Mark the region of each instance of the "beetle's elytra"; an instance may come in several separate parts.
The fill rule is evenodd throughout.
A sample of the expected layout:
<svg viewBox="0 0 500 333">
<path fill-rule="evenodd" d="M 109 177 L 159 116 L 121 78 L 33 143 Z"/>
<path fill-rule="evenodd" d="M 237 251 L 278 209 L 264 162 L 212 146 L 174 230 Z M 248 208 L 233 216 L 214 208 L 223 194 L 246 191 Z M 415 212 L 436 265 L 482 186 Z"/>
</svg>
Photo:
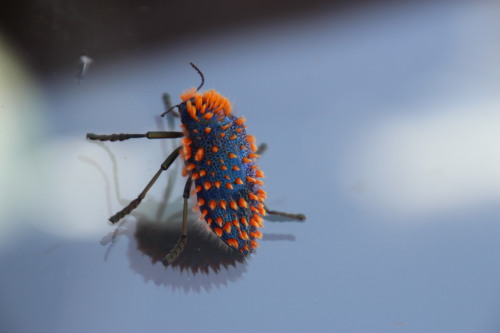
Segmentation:
<svg viewBox="0 0 500 333">
<path fill-rule="evenodd" d="M 178 108 L 180 113 L 184 135 L 181 156 L 186 160 L 183 174 L 189 176 L 194 182 L 200 210 L 205 220 L 213 231 L 227 244 L 244 254 L 248 253 L 257 246 L 256 238 L 262 238 L 261 234 L 257 229 L 262 226 L 262 217 L 266 214 L 263 202 L 267 194 L 261 189 L 263 173 L 255 164 L 256 154 L 255 137 L 246 134 L 245 119 L 232 114 L 230 102 L 225 98 L 213 90 L 200 94 L 193 88 L 181 95 L 182 102 Z"/>
</svg>

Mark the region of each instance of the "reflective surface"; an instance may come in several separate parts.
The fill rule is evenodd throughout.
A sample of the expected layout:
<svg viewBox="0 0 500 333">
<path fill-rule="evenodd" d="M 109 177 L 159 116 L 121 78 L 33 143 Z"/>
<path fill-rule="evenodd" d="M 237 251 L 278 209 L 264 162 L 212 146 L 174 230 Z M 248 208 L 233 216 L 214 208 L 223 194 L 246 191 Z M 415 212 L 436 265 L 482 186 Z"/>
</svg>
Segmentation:
<svg viewBox="0 0 500 333">
<path fill-rule="evenodd" d="M 498 4 L 491 2 L 442 2 L 352 10 L 341 15 L 329 13 L 290 22 L 206 36 L 110 62 L 93 61 L 79 85 L 73 77 L 77 67 L 56 78 L 36 82 L 5 44 L 1 48 L 0 158 L 0 331 L 9 332 L 494 332 L 500 329 L 499 203 L 500 199 L 500 118 L 498 42 Z M 180 231 L 183 180 L 179 161 L 161 177 L 141 206 L 118 226 L 110 226 L 105 220 L 137 195 L 180 141 L 142 139 L 102 144 L 85 140 L 85 133 L 135 133 L 179 127 L 176 119 L 165 122 L 157 118 L 163 110 L 161 94 L 167 90 L 175 103 L 180 92 L 200 82 L 188 64 L 191 60 L 205 72 L 207 90 L 213 88 L 233 101 L 234 112 L 247 117 L 248 131 L 270 147 L 258 163 L 266 173 L 265 184 L 270 208 L 307 214 L 307 222 L 266 221 L 258 251 L 247 261 L 226 250 L 198 219 L 197 212 L 190 213 L 189 246 L 176 264 L 166 268 L 157 260 L 175 243 Z"/>
</svg>

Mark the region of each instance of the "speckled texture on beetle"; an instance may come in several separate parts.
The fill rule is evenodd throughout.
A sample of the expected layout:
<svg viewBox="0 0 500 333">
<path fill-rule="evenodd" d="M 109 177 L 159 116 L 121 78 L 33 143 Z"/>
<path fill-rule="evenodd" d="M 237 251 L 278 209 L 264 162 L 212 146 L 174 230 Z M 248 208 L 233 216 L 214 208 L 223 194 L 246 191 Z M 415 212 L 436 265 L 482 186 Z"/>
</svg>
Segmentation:
<svg viewBox="0 0 500 333">
<path fill-rule="evenodd" d="M 218 93 L 212 90 L 200 94 L 193 87 L 181 95 L 182 103 L 178 105 L 184 134 L 181 153 L 185 163 L 182 175 L 191 177 L 194 182 L 198 205 L 202 216 L 213 232 L 232 248 L 246 255 L 258 246 L 256 239 L 261 238 L 262 234 L 258 229 L 263 226 L 263 217 L 266 213 L 263 202 L 266 197 L 265 191 L 261 189 L 263 173 L 255 164 L 256 154 L 255 138 L 246 132 L 245 118 L 232 115 L 230 102 Z"/>
</svg>

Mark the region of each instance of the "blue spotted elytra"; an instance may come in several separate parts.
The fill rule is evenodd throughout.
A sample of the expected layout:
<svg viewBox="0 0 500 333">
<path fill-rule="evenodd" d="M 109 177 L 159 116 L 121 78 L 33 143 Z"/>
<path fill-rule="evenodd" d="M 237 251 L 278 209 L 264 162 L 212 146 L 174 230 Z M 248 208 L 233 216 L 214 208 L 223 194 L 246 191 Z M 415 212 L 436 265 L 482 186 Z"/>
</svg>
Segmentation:
<svg viewBox="0 0 500 333">
<path fill-rule="evenodd" d="M 201 78 L 201 83 L 198 88 L 191 88 L 180 95 L 182 102 L 172 107 L 168 106 L 162 116 L 176 108 L 180 114 L 182 132 L 172 132 L 158 131 L 141 134 L 120 134 L 100 135 L 88 133 L 87 138 L 92 140 L 109 141 L 121 141 L 134 138 L 163 139 L 170 138 L 182 138 L 182 145 L 174 150 L 166 159 L 142 192 L 124 208 L 108 219 L 113 223 L 117 222 L 137 207 L 163 171 L 167 170 L 180 154 L 184 161 L 183 176 L 187 177 L 183 195 L 184 200 L 182 233 L 178 242 L 163 260 L 165 264 L 173 262 L 183 250 L 187 242 L 187 219 L 188 199 L 194 182 L 198 205 L 202 216 L 213 232 L 228 246 L 243 255 L 249 255 L 258 245 L 257 240 L 263 236 L 259 230 L 263 225 L 263 215 L 274 214 L 300 220 L 305 220 L 304 214 L 291 214 L 268 210 L 264 203 L 267 194 L 262 188 L 264 174 L 256 164 L 257 150 L 254 137 L 246 133 L 245 118 L 234 115 L 229 101 L 214 90 L 199 92 L 204 83 L 204 77 L 201 71 L 191 62 L 192 67 L 197 71 Z"/>
</svg>

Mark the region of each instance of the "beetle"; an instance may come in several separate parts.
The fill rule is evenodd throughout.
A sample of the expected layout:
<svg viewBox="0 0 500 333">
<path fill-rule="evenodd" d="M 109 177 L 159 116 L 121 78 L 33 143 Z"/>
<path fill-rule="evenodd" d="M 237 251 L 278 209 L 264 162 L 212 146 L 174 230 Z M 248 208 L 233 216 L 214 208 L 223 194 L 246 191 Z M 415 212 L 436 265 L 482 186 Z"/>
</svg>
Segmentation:
<svg viewBox="0 0 500 333">
<path fill-rule="evenodd" d="M 230 247 L 245 256 L 251 253 L 258 246 L 257 239 L 263 238 L 259 228 L 263 227 L 263 218 L 267 213 L 281 215 L 300 220 L 305 220 L 304 214 L 291 214 L 268 210 L 264 203 L 267 194 L 262 188 L 264 174 L 256 164 L 258 156 L 255 138 L 246 132 L 245 118 L 234 115 L 230 101 L 214 90 L 199 92 L 205 81 L 204 76 L 198 67 L 190 63 L 200 76 L 201 84 L 196 88 L 189 89 L 180 95 L 182 102 L 170 107 L 168 94 L 166 98 L 167 110 L 160 116 L 164 116 L 176 108 L 181 120 L 182 132 L 170 131 L 154 131 L 141 134 L 121 134 L 100 135 L 88 132 L 87 138 L 91 140 L 108 141 L 121 141 L 136 138 L 161 139 L 174 138 L 182 138 L 182 145 L 174 150 L 165 160 L 157 172 L 139 195 L 120 211 L 108 219 L 114 224 L 137 208 L 157 179 L 180 155 L 184 161 L 183 176 L 187 176 L 183 197 L 183 217 L 181 237 L 175 246 L 162 260 L 168 264 L 173 262 L 185 248 L 187 241 L 187 219 L 188 201 L 193 183 L 197 197 L 197 204 L 203 218 L 215 234 Z"/>
</svg>

